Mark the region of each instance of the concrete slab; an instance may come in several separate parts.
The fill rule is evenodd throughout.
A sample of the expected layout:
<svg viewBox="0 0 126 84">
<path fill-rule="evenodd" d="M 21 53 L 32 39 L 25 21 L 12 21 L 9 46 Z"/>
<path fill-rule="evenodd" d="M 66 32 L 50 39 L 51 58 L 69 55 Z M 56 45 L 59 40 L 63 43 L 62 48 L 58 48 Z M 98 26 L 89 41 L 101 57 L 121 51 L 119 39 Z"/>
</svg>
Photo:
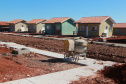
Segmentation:
<svg viewBox="0 0 126 84">
<path fill-rule="evenodd" d="M 85 68 L 89 68 L 87 67 L 81 67 L 79 68 L 78 68 L 67 70 L 54 73 L 48 74 L 41 76 L 34 77 L 30 78 L 26 78 L 29 80 L 37 84 L 68 84 L 72 81 L 74 80 L 78 80 L 80 76 L 87 76 L 88 73 L 88 75 L 92 75 L 95 73 L 91 72 L 91 70 Z M 37 80 L 40 79 L 42 80 Z"/>
<path fill-rule="evenodd" d="M 32 35 L 21 35 L 19 36 L 28 37 L 32 37 Z"/>
<path fill-rule="evenodd" d="M 26 79 L 21 79 L 19 80 L 12 81 L 1 83 L 0 84 L 36 84 Z"/>
</svg>

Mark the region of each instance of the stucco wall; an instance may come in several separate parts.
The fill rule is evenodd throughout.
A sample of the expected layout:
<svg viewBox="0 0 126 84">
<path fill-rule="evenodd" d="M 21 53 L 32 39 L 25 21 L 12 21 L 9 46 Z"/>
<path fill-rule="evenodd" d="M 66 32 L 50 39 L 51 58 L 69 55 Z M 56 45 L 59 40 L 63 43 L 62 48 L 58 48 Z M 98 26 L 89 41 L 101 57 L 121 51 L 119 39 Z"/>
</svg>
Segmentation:
<svg viewBox="0 0 126 84">
<path fill-rule="evenodd" d="M 27 24 L 28 26 L 28 32 L 31 33 L 36 33 L 36 24 Z"/>
<path fill-rule="evenodd" d="M 73 31 L 77 31 L 76 25 L 77 24 L 73 23 L 74 22 L 70 19 L 62 23 L 62 35 L 73 35 Z"/>
<path fill-rule="evenodd" d="M 9 24 L 10 32 L 14 32 L 15 30 L 15 24 Z"/>
<path fill-rule="evenodd" d="M 70 19 L 62 23 L 46 24 L 45 25 L 45 33 L 47 34 L 60 35 L 73 35 L 73 31 L 76 31 L 76 25 L 77 24 L 73 23 L 74 22 Z M 46 27 L 50 26 L 49 27 L 49 28 Z M 54 28 L 55 25 L 55 30 Z"/>
<path fill-rule="evenodd" d="M 113 35 L 117 35 L 126 36 L 126 28 L 113 28 Z M 118 32 L 119 33 L 116 32 L 117 30 Z"/>
<path fill-rule="evenodd" d="M 45 24 L 45 32 L 46 34 L 55 35 L 61 35 L 61 31 L 62 27 L 61 28 L 61 23 L 56 23 L 52 24 Z M 54 27 L 55 25 L 55 29 Z M 48 27 L 50 28 L 47 28 Z"/>
<path fill-rule="evenodd" d="M 113 24 L 109 19 L 107 20 L 106 20 L 100 24 L 94 24 L 93 23 L 91 24 L 92 23 L 88 24 L 84 23 L 86 24 L 79 23 L 78 25 L 78 35 L 85 36 L 86 36 L 86 26 L 88 26 L 88 36 L 92 36 L 90 37 L 94 36 L 97 37 L 103 34 L 101 33 L 104 33 L 104 29 L 105 31 L 107 25 L 108 29 L 108 36 L 112 36 L 113 28 Z M 92 27 L 95 26 L 97 27 L 97 31 L 92 31 Z M 80 26 L 84 26 L 84 31 L 79 31 L 80 30 Z M 112 31 L 109 31 L 109 28 L 112 27 Z"/>
<path fill-rule="evenodd" d="M 105 31 L 107 25 L 108 30 L 108 36 L 112 36 L 113 30 L 113 23 L 108 19 L 109 20 L 105 20 L 105 21 L 101 23 L 99 27 L 100 27 L 99 30 L 99 36 L 103 34 L 101 33 L 104 33 L 104 29 Z M 112 31 L 109 31 L 109 28 L 112 27 Z"/>
<path fill-rule="evenodd" d="M 78 35 L 85 36 L 86 36 L 86 28 L 88 25 L 88 36 L 99 36 L 99 24 L 78 24 Z M 95 26 L 97 27 L 97 31 L 92 31 L 92 27 Z M 84 26 L 84 31 L 80 31 L 80 26 Z"/>
<path fill-rule="evenodd" d="M 52 34 L 52 24 L 45 24 L 45 33 L 48 34 Z"/>
<path fill-rule="evenodd" d="M 25 31 L 28 31 L 28 28 L 25 22 L 18 22 L 20 23 L 16 23 L 15 26 L 15 32 L 19 32 L 20 31 L 22 26 L 25 28 Z"/>
<path fill-rule="evenodd" d="M 45 27 L 45 24 L 39 23 L 36 25 L 36 33 L 41 33 L 42 32 L 42 28 Z"/>
</svg>

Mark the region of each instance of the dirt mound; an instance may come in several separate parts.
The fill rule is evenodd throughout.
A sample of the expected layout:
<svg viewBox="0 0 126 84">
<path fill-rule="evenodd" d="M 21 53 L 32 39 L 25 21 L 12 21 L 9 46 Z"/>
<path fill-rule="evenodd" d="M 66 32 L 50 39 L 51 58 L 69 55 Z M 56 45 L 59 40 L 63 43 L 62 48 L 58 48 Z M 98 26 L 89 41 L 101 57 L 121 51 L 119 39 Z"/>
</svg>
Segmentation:
<svg viewBox="0 0 126 84">
<path fill-rule="evenodd" d="M 126 64 L 121 65 L 119 66 L 120 65 L 115 65 L 112 67 L 105 67 L 104 70 L 101 71 L 101 75 L 102 74 L 106 77 L 113 79 L 116 83 L 121 84 L 126 84 Z"/>
<path fill-rule="evenodd" d="M 74 81 L 70 84 L 126 84 L 126 64 L 122 64 L 124 65 L 115 65 L 111 67 L 105 67 L 103 70 L 99 71 L 98 72 L 96 75 L 85 77 L 81 77 L 79 80 L 75 81 Z"/>
<path fill-rule="evenodd" d="M 112 79 L 102 76 L 104 75 L 99 74 L 97 75 L 96 75 L 85 77 L 81 77 L 78 81 L 74 81 L 70 84 L 116 84 Z"/>
</svg>

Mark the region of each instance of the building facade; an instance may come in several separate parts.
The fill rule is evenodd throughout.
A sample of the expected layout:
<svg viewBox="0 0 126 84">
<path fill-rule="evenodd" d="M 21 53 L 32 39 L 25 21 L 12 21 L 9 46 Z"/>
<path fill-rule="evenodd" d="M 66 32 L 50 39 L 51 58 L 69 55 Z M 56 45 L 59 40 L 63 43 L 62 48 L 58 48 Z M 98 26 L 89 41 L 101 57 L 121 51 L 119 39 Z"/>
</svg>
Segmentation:
<svg viewBox="0 0 126 84">
<path fill-rule="evenodd" d="M 113 30 L 113 24 L 115 23 L 113 19 L 111 17 L 107 16 L 100 16 L 102 17 L 98 16 L 100 17 L 84 17 L 75 22 L 78 28 L 78 34 L 79 36 L 92 37 L 98 37 L 102 35 L 107 36 L 105 37 L 112 36 Z"/>
<path fill-rule="evenodd" d="M 33 20 L 26 22 L 28 26 L 28 32 L 31 33 L 43 33 L 41 32 L 45 31 L 45 24 L 42 23 L 47 20 L 45 19 L 33 19 Z"/>
<path fill-rule="evenodd" d="M 114 24 L 113 29 L 113 35 L 115 35 L 126 36 L 126 23 L 116 23 L 118 24 Z"/>
<path fill-rule="evenodd" d="M 68 17 L 62 17 L 58 18 L 52 18 L 44 22 L 45 24 L 45 33 L 51 35 L 73 35 L 73 33 L 77 31 L 76 26 L 76 24 L 75 24 L 73 19 Z"/>
<path fill-rule="evenodd" d="M 8 22 L 10 29 L 11 32 L 27 32 L 28 30 L 28 28 L 25 20 L 19 19 L 20 20 L 15 20 Z"/>
</svg>

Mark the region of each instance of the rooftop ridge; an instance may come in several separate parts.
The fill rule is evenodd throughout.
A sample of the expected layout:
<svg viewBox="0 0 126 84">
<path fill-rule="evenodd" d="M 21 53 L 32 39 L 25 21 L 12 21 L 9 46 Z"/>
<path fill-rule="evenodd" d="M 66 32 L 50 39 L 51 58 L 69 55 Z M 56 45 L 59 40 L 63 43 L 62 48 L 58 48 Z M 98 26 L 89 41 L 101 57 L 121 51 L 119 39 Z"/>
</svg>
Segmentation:
<svg viewBox="0 0 126 84">
<path fill-rule="evenodd" d="M 52 17 L 55 18 L 71 18 L 69 17 Z"/>
<path fill-rule="evenodd" d="M 34 20 L 43 20 L 41 19 L 31 19 Z"/>
<path fill-rule="evenodd" d="M 109 16 L 90 16 L 93 17 L 111 17 Z M 81 18 L 86 18 L 84 17 L 83 17 Z M 89 18 L 89 17 L 88 16 L 88 18 Z"/>
</svg>

